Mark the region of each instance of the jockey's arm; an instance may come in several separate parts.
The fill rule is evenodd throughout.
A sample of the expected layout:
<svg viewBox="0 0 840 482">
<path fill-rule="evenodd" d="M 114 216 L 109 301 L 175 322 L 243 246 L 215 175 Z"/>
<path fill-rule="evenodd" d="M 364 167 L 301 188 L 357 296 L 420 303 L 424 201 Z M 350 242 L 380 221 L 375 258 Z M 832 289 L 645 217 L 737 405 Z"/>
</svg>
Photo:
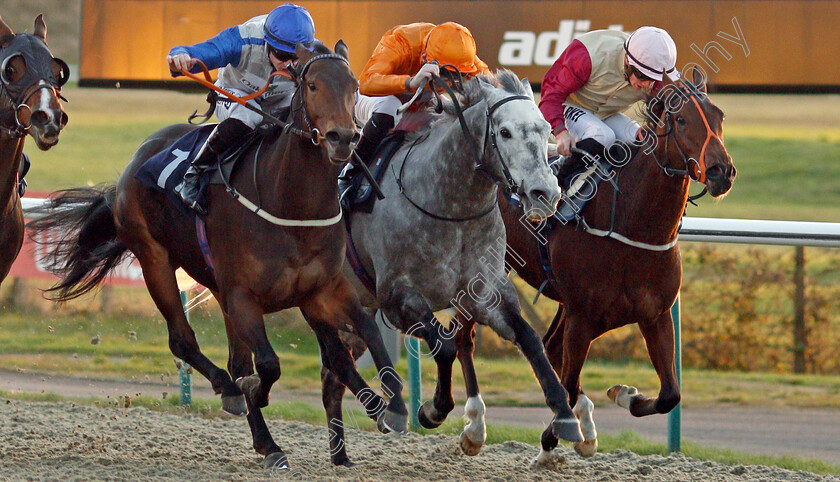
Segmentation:
<svg viewBox="0 0 840 482">
<path fill-rule="evenodd" d="M 200 72 L 200 66 L 195 64 L 194 59 L 200 60 L 211 70 L 230 65 L 238 65 L 241 57 L 242 47 L 246 44 L 240 33 L 238 25 L 224 30 L 215 36 L 203 42 L 189 46 L 177 46 L 171 49 L 167 58 L 170 66 L 170 70 L 173 77 L 181 75 L 178 71 L 172 69 L 179 67 L 175 64 L 184 62 L 183 53 L 189 56 L 190 72 L 195 73 Z M 180 58 L 175 60 L 176 56 Z"/>
</svg>

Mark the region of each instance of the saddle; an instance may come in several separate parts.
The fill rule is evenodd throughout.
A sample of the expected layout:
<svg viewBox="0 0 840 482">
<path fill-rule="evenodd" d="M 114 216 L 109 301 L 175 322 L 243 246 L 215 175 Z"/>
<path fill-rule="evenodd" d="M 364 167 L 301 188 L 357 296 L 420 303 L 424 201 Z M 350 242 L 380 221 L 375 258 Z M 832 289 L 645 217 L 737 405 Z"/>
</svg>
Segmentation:
<svg viewBox="0 0 840 482">
<path fill-rule="evenodd" d="M 381 181 L 388 166 L 394 154 L 398 151 L 407 135 L 416 131 L 430 122 L 432 118 L 432 113 L 422 110 L 420 111 L 410 111 L 405 114 L 392 132 L 386 136 L 377 148 L 372 161 L 368 167 L 377 183 Z M 372 187 L 363 173 L 359 170 L 350 181 L 350 186 L 341 194 L 340 202 L 345 212 L 359 211 L 368 213 L 372 211 L 376 198 Z M 344 177 L 353 167 L 349 165 L 344 168 L 340 177 Z"/>
<path fill-rule="evenodd" d="M 148 159 L 136 172 L 135 177 L 146 186 L 162 193 L 186 216 L 192 218 L 197 213 L 186 207 L 174 192 L 174 188 L 180 183 L 191 163 L 216 125 L 208 124 L 191 131 L 180 138 L 167 148 Z M 258 129 L 244 137 L 219 156 L 219 168 L 206 170 L 200 176 L 198 202 L 205 208 L 207 200 L 206 194 L 209 186 L 215 184 L 224 184 L 249 148 L 263 139 L 278 134 L 270 130 Z"/>
<path fill-rule="evenodd" d="M 355 173 L 350 181 L 350 186 L 341 194 L 340 203 L 346 212 L 354 211 L 371 212 L 376 198 L 373 194 L 373 188 L 360 169 L 359 172 Z M 395 130 L 386 136 L 377 148 L 373 157 L 373 162 L 368 167 L 376 182 L 381 181 L 392 157 L 401 146 L 407 133 L 403 130 Z M 348 164 L 340 175 L 345 176 L 353 168 Z"/>
</svg>

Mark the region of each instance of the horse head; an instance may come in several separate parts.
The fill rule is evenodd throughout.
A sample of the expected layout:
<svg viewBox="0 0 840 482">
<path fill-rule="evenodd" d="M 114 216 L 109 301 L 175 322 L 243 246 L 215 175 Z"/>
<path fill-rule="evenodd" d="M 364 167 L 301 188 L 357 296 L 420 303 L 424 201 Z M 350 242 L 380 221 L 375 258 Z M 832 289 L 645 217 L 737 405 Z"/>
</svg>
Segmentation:
<svg viewBox="0 0 840 482">
<path fill-rule="evenodd" d="M 67 123 L 68 117 L 60 103 L 60 88 L 69 78 L 69 68 L 63 60 L 53 57 L 46 43 L 46 25 L 41 14 L 35 20 L 34 34 L 15 34 L 0 17 L 0 97 L 4 111 L 0 116 L 1 125 L 13 132 L 31 134 L 40 149 L 47 150 L 58 142 L 58 135 Z"/>
<path fill-rule="evenodd" d="M 335 47 L 335 54 L 318 41 L 310 50 L 299 43 L 295 49 L 302 67 L 298 75 L 300 98 L 304 108 L 304 117 L 307 125 L 317 138 L 312 141 L 318 143 L 324 140 L 330 162 L 337 164 L 347 162 L 360 138 L 355 121 L 354 113 L 355 93 L 358 89 L 358 82 L 350 68 L 348 61 L 348 48 L 340 39 Z"/>
<path fill-rule="evenodd" d="M 487 162 L 486 171 L 502 185 L 517 192 L 521 198 L 524 212 L 530 220 L 542 220 L 553 214 L 560 199 L 561 191 L 548 163 L 547 145 L 550 133 L 550 125 L 544 118 L 534 101 L 533 92 L 527 79 L 521 81 L 512 71 L 502 69 L 496 72 L 494 78 L 480 76 L 465 84 L 466 96 L 470 98 L 470 92 L 478 89 L 486 104 L 485 135 L 482 163 Z"/>
<path fill-rule="evenodd" d="M 713 198 L 725 195 L 731 188 L 737 172 L 732 160 L 724 145 L 722 132 L 723 112 L 708 99 L 705 81 L 695 68 L 692 81 L 679 81 L 675 83 L 666 78 L 662 89 L 647 101 L 649 124 L 653 125 L 657 135 L 647 137 L 656 140 L 653 150 L 657 149 L 659 144 L 664 143 L 666 164 L 663 168 L 667 171 L 671 167 L 678 169 L 683 164 L 684 170 L 691 179 L 705 184 Z M 679 159 L 676 165 L 670 165 L 672 159 Z M 671 137 L 674 142 L 667 142 Z"/>
</svg>

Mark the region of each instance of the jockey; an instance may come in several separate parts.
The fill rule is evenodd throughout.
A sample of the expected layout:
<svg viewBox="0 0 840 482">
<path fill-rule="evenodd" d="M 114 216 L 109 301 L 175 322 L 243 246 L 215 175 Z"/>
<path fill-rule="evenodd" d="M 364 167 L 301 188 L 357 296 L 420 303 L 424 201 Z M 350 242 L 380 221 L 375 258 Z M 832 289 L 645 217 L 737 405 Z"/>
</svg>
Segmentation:
<svg viewBox="0 0 840 482">
<path fill-rule="evenodd" d="M 436 26 L 430 23 L 416 23 L 394 27 L 384 34 L 359 77 L 360 87 L 355 110 L 358 119 L 366 123 L 355 151 L 362 160 L 367 162 L 380 142 L 396 124 L 398 107 L 418 89 L 424 80 L 440 73 L 439 65 L 454 65 L 462 74 L 470 76 L 482 73 L 489 74 L 488 66 L 477 56 L 474 38 L 467 28 L 453 21 Z"/>
<path fill-rule="evenodd" d="M 644 26 L 629 34 L 620 31 L 600 30 L 585 33 L 572 42 L 550 68 L 542 82 L 540 109 L 552 127 L 552 133 L 555 137 L 558 155 L 569 156 L 571 145 L 581 149 L 600 160 L 627 155 L 608 150 L 618 141 L 632 145 L 636 141 L 640 125 L 622 112 L 651 92 L 657 92 L 662 86 L 663 76 L 667 75 L 673 82 L 679 80 L 679 73 L 676 69 L 676 47 L 673 40 L 665 30 L 654 27 Z M 565 177 L 581 166 L 584 161 L 573 155 L 561 167 L 561 177 Z M 624 163 L 630 159 L 617 160 Z"/>
<path fill-rule="evenodd" d="M 201 60 L 210 69 L 220 68 L 216 85 L 240 97 L 257 91 L 265 85 L 271 73 L 287 69 L 297 58 L 295 51 L 296 43 L 309 44 L 314 41 L 314 23 L 308 11 L 300 6 L 287 3 L 272 10 L 269 14 L 255 17 L 238 26 L 226 29 L 207 41 L 190 46 L 177 46 L 171 49 L 167 58 L 171 74 L 177 76 L 182 68 L 197 71 L 196 60 Z M 183 182 L 174 189 L 185 204 L 201 214 L 205 214 L 196 201 L 199 175 L 217 162 L 217 155 L 223 153 L 237 141 L 250 132 L 264 120 L 262 116 L 231 100 L 223 97 L 216 102 L 215 114 L 220 122 L 210 135 L 186 173 Z M 289 107 L 295 88 L 293 80 L 280 76 L 275 76 L 267 90 L 262 95 L 247 102 L 269 113 L 275 113 Z"/>
</svg>

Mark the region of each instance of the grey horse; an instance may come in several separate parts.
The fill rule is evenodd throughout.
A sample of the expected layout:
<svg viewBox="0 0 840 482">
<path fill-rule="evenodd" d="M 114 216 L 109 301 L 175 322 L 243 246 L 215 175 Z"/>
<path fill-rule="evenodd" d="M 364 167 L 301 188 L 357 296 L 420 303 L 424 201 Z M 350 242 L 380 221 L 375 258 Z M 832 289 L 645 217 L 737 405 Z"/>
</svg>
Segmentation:
<svg viewBox="0 0 840 482">
<path fill-rule="evenodd" d="M 465 83 L 461 101 L 444 103 L 445 111 L 416 132 L 408 134 L 402 147 L 395 153 L 380 186 L 386 197 L 375 202 L 371 212 L 352 212 L 348 220 L 357 259 L 375 285 L 375 293 L 362 302 L 379 309 L 403 332 L 425 339 L 438 368 L 438 382 L 433 400 L 425 402 L 418 413 L 422 425 L 430 429 L 439 426 L 454 407 L 451 391 L 452 364 L 457 356 L 461 362 L 467 385 L 466 413 L 470 420 L 460 437 L 461 448 L 470 456 L 478 453 L 486 438 L 484 419 L 485 405 L 479 394 L 472 360 L 475 322 L 485 325 L 518 346 L 532 366 L 554 415 L 553 430 L 558 437 L 572 441 L 583 441 L 579 425 L 569 405 L 568 395 L 549 364 L 540 338 L 521 316 L 517 293 L 507 276 L 504 262 L 506 234 L 497 203 L 497 185 L 519 192 L 528 219 L 543 219 L 555 211 L 561 192 L 546 159 L 550 127 L 535 104 L 530 85 L 505 69 L 491 77 L 479 76 Z M 331 457 L 334 464 L 352 465 L 344 449 L 341 399 L 345 389 L 327 369 L 322 370 L 324 404 L 330 424 Z M 445 328 L 432 313 L 447 309 L 456 314 Z M 356 358 L 362 353 L 352 347 Z M 361 286 L 359 292 L 371 293 Z"/>
</svg>

